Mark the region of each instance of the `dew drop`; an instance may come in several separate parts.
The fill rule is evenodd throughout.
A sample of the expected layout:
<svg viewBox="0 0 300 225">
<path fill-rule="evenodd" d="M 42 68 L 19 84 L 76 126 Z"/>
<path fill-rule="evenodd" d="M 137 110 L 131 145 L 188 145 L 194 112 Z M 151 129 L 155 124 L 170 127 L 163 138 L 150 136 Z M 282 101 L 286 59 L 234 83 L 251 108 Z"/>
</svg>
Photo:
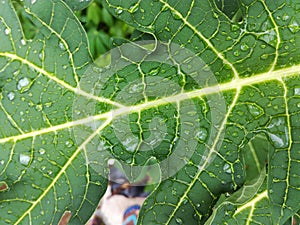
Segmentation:
<svg viewBox="0 0 300 225">
<path fill-rule="evenodd" d="M 263 110 L 255 105 L 249 104 L 247 106 L 249 111 L 252 116 L 257 117 L 263 114 Z"/>
<path fill-rule="evenodd" d="M 70 148 L 71 147 L 75 144 L 74 143 L 70 138 L 69 140 L 65 142 L 65 145 Z"/>
<path fill-rule="evenodd" d="M 174 18 L 174 19 L 178 20 L 181 19 L 181 15 L 177 12 L 179 11 L 173 11 L 172 14 Z"/>
<path fill-rule="evenodd" d="M 115 11 L 116 14 L 119 15 L 123 13 L 123 10 L 120 8 L 116 8 Z"/>
<path fill-rule="evenodd" d="M 152 69 L 149 73 L 149 75 L 154 76 L 158 74 L 159 72 L 159 67 Z"/>
<path fill-rule="evenodd" d="M 200 128 L 196 135 L 197 138 L 202 142 L 204 142 L 207 138 L 208 134 L 207 129 L 204 128 Z"/>
<path fill-rule="evenodd" d="M 300 103 L 299 104 L 298 102 L 297 107 L 300 108 Z"/>
<path fill-rule="evenodd" d="M 230 165 L 226 163 L 227 164 L 224 164 L 223 168 L 224 172 L 231 174 L 232 173 Z"/>
<path fill-rule="evenodd" d="M 35 108 L 36 108 L 37 111 L 42 111 L 43 109 L 43 105 L 41 104 L 37 104 Z"/>
<path fill-rule="evenodd" d="M 0 163 L 0 165 L 4 165 L 5 161 L 3 160 L 1 160 Z"/>
<path fill-rule="evenodd" d="M 234 56 L 238 57 L 240 55 L 239 51 L 235 51 L 233 52 Z"/>
<path fill-rule="evenodd" d="M 262 54 L 260 58 L 264 60 L 268 58 L 268 54 L 263 54 L 263 56 Z"/>
<path fill-rule="evenodd" d="M 297 33 L 300 29 L 300 27 L 297 21 L 296 20 L 292 20 L 288 26 L 290 31 L 293 33 Z"/>
<path fill-rule="evenodd" d="M 41 51 L 38 55 L 38 57 L 41 61 L 43 57 L 43 53 Z"/>
<path fill-rule="evenodd" d="M 235 24 L 234 24 L 232 25 L 231 26 L 231 31 L 235 31 L 239 30 L 239 26 Z"/>
<path fill-rule="evenodd" d="M 21 45 L 25 46 L 26 45 L 26 41 L 23 39 L 21 39 L 20 43 L 21 41 Z"/>
<path fill-rule="evenodd" d="M 12 31 L 8 28 L 7 27 L 4 31 L 5 35 L 9 35 L 11 32 Z"/>
<path fill-rule="evenodd" d="M 20 154 L 19 159 L 20 163 L 23 165 L 27 166 L 29 163 L 31 158 L 29 158 L 31 157 L 25 154 Z"/>
<path fill-rule="evenodd" d="M 36 2 L 36 0 L 31 0 L 31 4 L 35 4 Z"/>
<path fill-rule="evenodd" d="M 250 48 L 249 47 L 246 43 L 242 43 L 240 48 L 241 48 L 242 51 L 246 51 Z"/>
<path fill-rule="evenodd" d="M 40 212 L 41 215 L 44 215 L 44 211 L 42 209 Z"/>
<path fill-rule="evenodd" d="M 63 43 L 61 42 L 59 42 L 59 47 L 61 50 L 65 50 L 65 47 Z"/>
<path fill-rule="evenodd" d="M 9 92 L 7 96 L 10 101 L 11 101 L 15 98 L 15 94 L 13 92 Z"/>
<path fill-rule="evenodd" d="M 177 224 L 183 224 L 183 222 L 181 218 L 178 217 L 175 219 Z"/>
<path fill-rule="evenodd" d="M 43 155 L 44 153 L 45 155 L 46 150 L 42 148 L 39 149 L 39 154 Z"/>
<path fill-rule="evenodd" d="M 289 18 L 289 16 L 285 13 L 284 15 L 283 13 L 282 19 L 283 21 L 287 21 Z"/>
<path fill-rule="evenodd" d="M 30 81 L 27 77 L 23 77 L 25 78 L 22 78 L 18 81 L 17 88 L 19 90 L 22 92 L 25 92 L 29 90 L 30 85 Z"/>
<path fill-rule="evenodd" d="M 53 173 L 50 169 L 48 172 L 48 175 L 51 175 Z"/>
<path fill-rule="evenodd" d="M 298 86 L 294 88 L 294 95 L 300 95 L 300 85 L 298 88 Z"/>
<path fill-rule="evenodd" d="M 144 84 L 142 83 L 136 83 L 138 84 L 134 84 L 130 86 L 129 93 L 132 93 L 130 94 L 134 93 L 138 93 L 142 92 L 144 88 Z"/>
<path fill-rule="evenodd" d="M 199 203 L 195 206 L 198 208 L 202 207 L 201 206 L 201 204 Z"/>
</svg>

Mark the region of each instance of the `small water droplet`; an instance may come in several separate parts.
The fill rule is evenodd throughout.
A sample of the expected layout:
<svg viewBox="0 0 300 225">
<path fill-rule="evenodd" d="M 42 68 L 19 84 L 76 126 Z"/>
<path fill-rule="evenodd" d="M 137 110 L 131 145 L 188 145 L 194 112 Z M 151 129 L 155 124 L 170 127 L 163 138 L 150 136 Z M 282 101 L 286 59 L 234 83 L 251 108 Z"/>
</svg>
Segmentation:
<svg viewBox="0 0 300 225">
<path fill-rule="evenodd" d="M 293 33 L 297 33 L 300 29 L 300 27 L 298 23 L 294 18 L 293 21 L 292 19 L 289 25 L 288 24 L 289 30 Z"/>
<path fill-rule="evenodd" d="M 7 28 L 4 30 L 5 35 L 9 35 L 11 33 L 11 29 Z"/>
<path fill-rule="evenodd" d="M 251 104 L 248 104 L 247 106 L 249 111 L 252 116 L 257 117 L 263 114 L 263 110 L 259 107 L 255 105 Z"/>
<path fill-rule="evenodd" d="M 223 168 L 224 172 L 231 174 L 232 173 L 231 168 L 231 166 L 230 165 L 226 163 L 227 164 L 224 164 Z"/>
<path fill-rule="evenodd" d="M 233 52 L 234 56 L 238 57 L 240 54 L 238 50 L 237 50 Z"/>
<path fill-rule="evenodd" d="M 131 85 L 129 89 L 129 93 L 132 93 L 130 94 L 135 93 L 139 93 L 143 91 L 144 89 L 144 84 L 142 83 L 139 83 Z"/>
<path fill-rule="evenodd" d="M 178 20 L 182 18 L 181 17 L 180 13 L 176 10 L 177 11 L 172 11 L 172 16 L 173 14 L 174 19 Z"/>
<path fill-rule="evenodd" d="M 137 11 L 139 7 L 139 5 L 137 4 L 130 6 L 129 11 L 131 13 L 133 13 Z"/>
<path fill-rule="evenodd" d="M 300 108 L 300 103 L 299 104 L 298 102 L 297 107 Z"/>
<path fill-rule="evenodd" d="M 197 138 L 202 142 L 203 142 L 207 139 L 208 133 L 207 129 L 203 128 L 200 128 L 196 135 Z"/>
<path fill-rule="evenodd" d="M 198 208 L 202 207 L 201 206 L 201 204 L 199 203 L 195 206 Z"/>
<path fill-rule="evenodd" d="M 30 81 L 27 77 L 23 77 L 25 78 L 21 78 L 18 82 L 17 87 L 17 89 L 21 91 L 21 93 L 28 91 L 30 87 Z"/>
<path fill-rule="evenodd" d="M 40 212 L 41 215 L 44 215 L 44 211 L 42 209 Z"/>
<path fill-rule="evenodd" d="M 42 111 L 43 109 L 43 105 L 41 104 L 37 104 L 35 108 L 36 108 L 37 111 Z"/>
<path fill-rule="evenodd" d="M 181 218 L 178 217 L 175 219 L 177 224 L 183 224 L 183 222 Z"/>
<path fill-rule="evenodd" d="M 177 193 L 175 189 L 172 189 L 172 195 L 174 195 L 174 197 Z"/>
<path fill-rule="evenodd" d="M 4 165 L 5 161 L 3 160 L 1 160 L 0 163 L 0 165 Z"/>
<path fill-rule="evenodd" d="M 300 86 L 298 87 L 297 85 L 294 89 L 294 95 L 300 95 Z"/>
<path fill-rule="evenodd" d="M 50 169 L 48 172 L 48 175 L 51 175 L 53 173 Z"/>
<path fill-rule="evenodd" d="M 20 163 L 26 166 L 29 164 L 31 158 L 29 158 L 31 157 L 25 154 L 20 154 L 19 159 Z"/>
<path fill-rule="evenodd" d="M 38 57 L 41 61 L 43 58 L 43 53 L 41 52 L 38 54 Z"/>
<path fill-rule="evenodd" d="M 43 155 L 44 153 L 45 155 L 46 150 L 42 148 L 39 149 L 39 154 Z"/>
<path fill-rule="evenodd" d="M 59 42 L 59 47 L 61 50 L 65 50 L 65 47 L 63 43 L 61 42 Z"/>
<path fill-rule="evenodd" d="M 21 41 L 21 45 L 25 46 L 26 45 L 26 41 L 23 39 L 21 39 L 20 43 Z"/>
<path fill-rule="evenodd" d="M 70 146 L 71 148 L 74 144 L 73 140 L 69 139 L 69 140 L 65 142 L 65 145 L 70 148 Z"/>
<path fill-rule="evenodd" d="M 37 0 L 31 0 L 31 4 L 37 3 L 36 2 Z"/>
<path fill-rule="evenodd" d="M 289 18 L 289 14 L 288 16 L 285 12 L 282 17 L 283 22 L 284 21 L 287 21 Z"/>
<path fill-rule="evenodd" d="M 119 15 L 123 13 L 123 10 L 120 8 L 116 8 L 115 11 L 116 14 Z"/>
<path fill-rule="evenodd" d="M 264 60 L 268 58 L 268 54 L 263 54 L 263 56 L 262 54 L 260 58 Z"/>
<path fill-rule="evenodd" d="M 249 45 L 248 47 L 247 43 L 242 43 L 240 48 L 241 48 L 242 51 L 247 51 L 249 49 Z"/>
<path fill-rule="evenodd" d="M 12 101 L 15 97 L 15 96 L 14 92 L 9 92 L 7 96 L 10 101 Z"/>
<path fill-rule="evenodd" d="M 154 76 L 158 74 L 159 72 L 159 67 L 152 69 L 149 73 L 149 75 Z"/>
</svg>

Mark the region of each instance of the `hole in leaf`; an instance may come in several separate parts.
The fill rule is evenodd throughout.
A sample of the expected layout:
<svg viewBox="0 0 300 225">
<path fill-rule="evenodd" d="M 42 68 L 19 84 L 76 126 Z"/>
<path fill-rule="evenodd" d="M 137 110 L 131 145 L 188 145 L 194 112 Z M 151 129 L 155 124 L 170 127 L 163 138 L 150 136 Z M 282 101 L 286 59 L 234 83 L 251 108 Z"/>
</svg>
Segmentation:
<svg viewBox="0 0 300 225">
<path fill-rule="evenodd" d="M 0 192 L 4 192 L 4 191 L 8 190 L 9 187 L 8 186 L 6 182 L 2 181 L 0 183 Z"/>
</svg>

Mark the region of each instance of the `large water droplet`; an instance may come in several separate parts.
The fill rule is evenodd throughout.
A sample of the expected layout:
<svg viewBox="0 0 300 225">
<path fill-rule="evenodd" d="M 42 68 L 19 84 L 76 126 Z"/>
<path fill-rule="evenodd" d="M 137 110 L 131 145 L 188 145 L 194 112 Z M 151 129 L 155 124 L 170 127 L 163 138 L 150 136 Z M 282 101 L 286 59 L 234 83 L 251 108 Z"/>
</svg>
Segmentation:
<svg viewBox="0 0 300 225">
<path fill-rule="evenodd" d="M 15 96 L 14 92 L 9 92 L 7 96 L 10 101 L 12 101 L 15 97 Z"/>
<path fill-rule="evenodd" d="M 17 89 L 21 91 L 21 93 L 28 91 L 30 87 L 30 81 L 27 77 L 23 77 L 25 78 L 21 78 L 18 82 L 17 87 Z"/>
<path fill-rule="evenodd" d="M 262 40 L 263 40 L 267 43 L 274 47 L 276 47 L 276 32 L 273 30 L 266 32 L 266 34 L 262 35 Z"/>
<path fill-rule="evenodd" d="M 29 164 L 30 160 L 31 159 L 29 155 L 24 154 L 20 154 L 19 159 L 20 163 L 23 165 L 27 166 Z"/>
<path fill-rule="evenodd" d="M 226 163 L 227 164 L 224 164 L 223 168 L 224 172 L 231 174 L 232 173 L 231 166 L 230 165 Z"/>
</svg>

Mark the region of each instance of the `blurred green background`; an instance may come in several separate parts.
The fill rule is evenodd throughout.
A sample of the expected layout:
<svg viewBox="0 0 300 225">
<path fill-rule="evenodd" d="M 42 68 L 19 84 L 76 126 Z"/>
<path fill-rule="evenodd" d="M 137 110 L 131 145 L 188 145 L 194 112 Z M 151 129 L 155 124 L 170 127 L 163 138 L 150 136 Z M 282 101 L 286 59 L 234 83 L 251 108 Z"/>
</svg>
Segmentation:
<svg viewBox="0 0 300 225">
<path fill-rule="evenodd" d="M 113 37 L 124 38 L 129 39 L 134 30 L 135 29 L 121 21 L 113 17 L 103 6 L 101 2 L 103 0 L 94 0 L 85 9 L 75 12 L 76 15 L 82 24 L 87 33 L 89 41 L 89 49 L 94 59 L 96 59 L 102 54 L 106 52 L 111 49 L 111 38 Z M 21 23 L 26 39 L 32 39 L 36 31 L 34 26 L 30 20 L 27 17 L 22 5 L 23 5 L 22 0 L 14 0 L 13 3 L 15 7 Z"/>
</svg>

